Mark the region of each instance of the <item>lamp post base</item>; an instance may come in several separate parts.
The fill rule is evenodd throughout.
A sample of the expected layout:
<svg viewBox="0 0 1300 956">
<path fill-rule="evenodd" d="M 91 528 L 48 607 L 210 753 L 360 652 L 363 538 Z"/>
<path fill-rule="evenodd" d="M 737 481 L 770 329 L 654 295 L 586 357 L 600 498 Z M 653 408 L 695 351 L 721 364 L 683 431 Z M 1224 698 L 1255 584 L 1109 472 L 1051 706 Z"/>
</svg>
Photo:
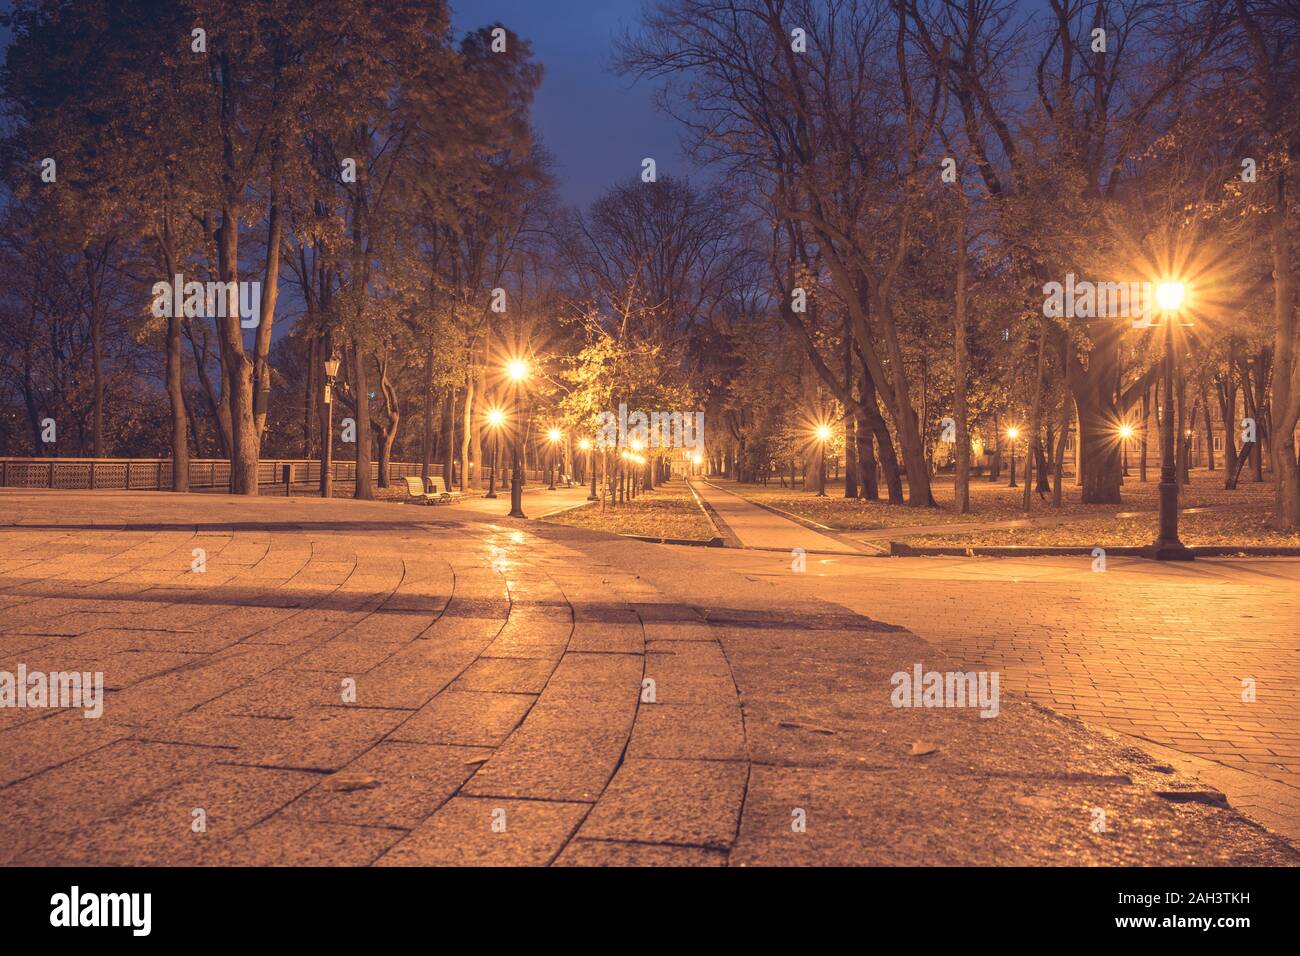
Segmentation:
<svg viewBox="0 0 1300 956">
<path fill-rule="evenodd" d="M 1154 560 L 1169 561 L 1190 561 L 1195 559 L 1195 554 L 1178 539 L 1172 540 L 1157 540 L 1143 550 L 1143 557 Z"/>
</svg>

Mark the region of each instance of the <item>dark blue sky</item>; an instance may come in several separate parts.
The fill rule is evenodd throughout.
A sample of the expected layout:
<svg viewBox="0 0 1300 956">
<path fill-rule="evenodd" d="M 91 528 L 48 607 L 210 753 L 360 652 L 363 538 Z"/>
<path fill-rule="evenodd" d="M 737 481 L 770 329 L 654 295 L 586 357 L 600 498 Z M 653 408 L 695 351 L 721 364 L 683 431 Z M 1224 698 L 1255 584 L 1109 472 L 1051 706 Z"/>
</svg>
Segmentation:
<svg viewBox="0 0 1300 956">
<path fill-rule="evenodd" d="M 639 173 L 642 157 L 655 157 L 659 174 L 689 174 L 674 122 L 653 108 L 651 87 L 645 83 L 634 84 L 609 70 L 614 35 L 637 24 L 642 0 L 452 0 L 454 29 L 459 33 L 498 21 L 534 44 L 534 57 L 542 63 L 546 73 L 534 107 L 534 123 L 557 163 L 555 174 L 563 201 L 585 207 L 615 181 Z M 0 55 L 11 37 L 0 27 Z M 8 0 L 0 0 L 0 11 L 12 8 Z"/>
<path fill-rule="evenodd" d="M 680 148 L 676 124 L 653 107 L 651 85 L 633 82 L 610 71 L 613 38 L 625 27 L 636 27 L 642 0 L 453 0 L 453 24 L 458 33 L 498 21 L 534 44 L 534 57 L 544 65 L 544 79 L 534 107 L 534 125 L 557 161 L 556 176 L 563 201 L 584 207 L 616 181 L 639 173 L 642 157 L 655 157 L 658 174 L 691 174 Z"/>
</svg>

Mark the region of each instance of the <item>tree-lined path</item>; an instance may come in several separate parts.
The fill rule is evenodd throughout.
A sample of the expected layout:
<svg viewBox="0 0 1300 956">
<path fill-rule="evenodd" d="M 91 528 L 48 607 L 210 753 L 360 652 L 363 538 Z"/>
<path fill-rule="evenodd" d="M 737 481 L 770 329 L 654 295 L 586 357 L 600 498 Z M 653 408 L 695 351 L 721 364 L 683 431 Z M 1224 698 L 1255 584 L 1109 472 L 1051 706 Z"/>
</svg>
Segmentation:
<svg viewBox="0 0 1300 956">
<path fill-rule="evenodd" d="M 730 532 L 732 544 L 749 548 L 789 551 L 802 548 L 805 552 L 854 552 L 858 550 L 840 538 L 825 534 L 783 516 L 770 509 L 763 508 L 708 481 L 693 480 L 692 487 L 708 506 L 724 532 Z"/>
</svg>

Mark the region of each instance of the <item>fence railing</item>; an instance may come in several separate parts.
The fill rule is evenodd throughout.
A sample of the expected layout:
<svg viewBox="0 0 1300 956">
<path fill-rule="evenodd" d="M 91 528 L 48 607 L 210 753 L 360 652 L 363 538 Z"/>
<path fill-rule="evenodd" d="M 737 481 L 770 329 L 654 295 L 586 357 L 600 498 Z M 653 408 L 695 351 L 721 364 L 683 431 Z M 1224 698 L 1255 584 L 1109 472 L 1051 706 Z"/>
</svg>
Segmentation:
<svg viewBox="0 0 1300 956">
<path fill-rule="evenodd" d="M 170 490 L 172 486 L 172 459 L 0 458 L 0 486 L 75 490 L 94 489 L 117 490 Z M 313 460 L 263 459 L 258 463 L 258 483 L 265 486 L 285 485 L 288 468 L 288 483 L 292 485 L 319 484 L 322 463 Z M 190 489 L 228 489 L 230 485 L 230 462 L 224 459 L 192 459 L 189 466 Z M 350 483 L 356 479 L 355 461 L 334 460 L 331 471 L 335 482 Z M 397 479 L 421 474 L 421 462 L 389 462 L 389 479 Z M 379 480 L 379 464 L 371 462 L 371 479 Z M 433 464 L 430 473 L 442 475 L 441 465 Z"/>
<path fill-rule="evenodd" d="M 34 458 L 0 457 L 0 487 L 17 487 L 74 490 L 172 490 L 172 460 L 167 458 L 143 459 Z M 258 465 L 258 484 L 267 487 L 290 485 L 319 485 L 322 464 L 318 460 L 262 459 Z M 230 462 L 225 459 L 191 459 L 189 468 L 190 490 L 230 489 Z M 346 484 L 356 481 L 355 461 L 335 459 L 332 463 L 331 472 L 335 483 Z M 388 479 L 396 480 L 421 474 L 422 466 L 420 462 L 389 462 Z M 534 482 L 544 479 L 541 469 L 525 469 L 525 481 Z M 442 464 L 432 463 L 429 474 L 443 476 Z M 371 462 L 371 480 L 379 479 L 379 463 Z"/>
</svg>

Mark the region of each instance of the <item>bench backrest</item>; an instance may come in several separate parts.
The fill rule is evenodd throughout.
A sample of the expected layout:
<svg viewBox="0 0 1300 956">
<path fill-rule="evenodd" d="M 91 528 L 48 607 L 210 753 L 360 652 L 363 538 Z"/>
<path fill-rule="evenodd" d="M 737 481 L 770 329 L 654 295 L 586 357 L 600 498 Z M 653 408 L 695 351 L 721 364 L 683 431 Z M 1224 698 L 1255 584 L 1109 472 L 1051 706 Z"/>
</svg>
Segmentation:
<svg viewBox="0 0 1300 956">
<path fill-rule="evenodd" d="M 420 477 L 405 477 L 407 489 L 409 495 L 415 497 L 423 497 L 425 493 L 421 485 Z"/>
<path fill-rule="evenodd" d="M 440 495 L 444 495 L 448 493 L 444 480 L 441 476 L 431 476 L 427 479 L 429 484 L 429 489 L 432 494 Z"/>
</svg>

